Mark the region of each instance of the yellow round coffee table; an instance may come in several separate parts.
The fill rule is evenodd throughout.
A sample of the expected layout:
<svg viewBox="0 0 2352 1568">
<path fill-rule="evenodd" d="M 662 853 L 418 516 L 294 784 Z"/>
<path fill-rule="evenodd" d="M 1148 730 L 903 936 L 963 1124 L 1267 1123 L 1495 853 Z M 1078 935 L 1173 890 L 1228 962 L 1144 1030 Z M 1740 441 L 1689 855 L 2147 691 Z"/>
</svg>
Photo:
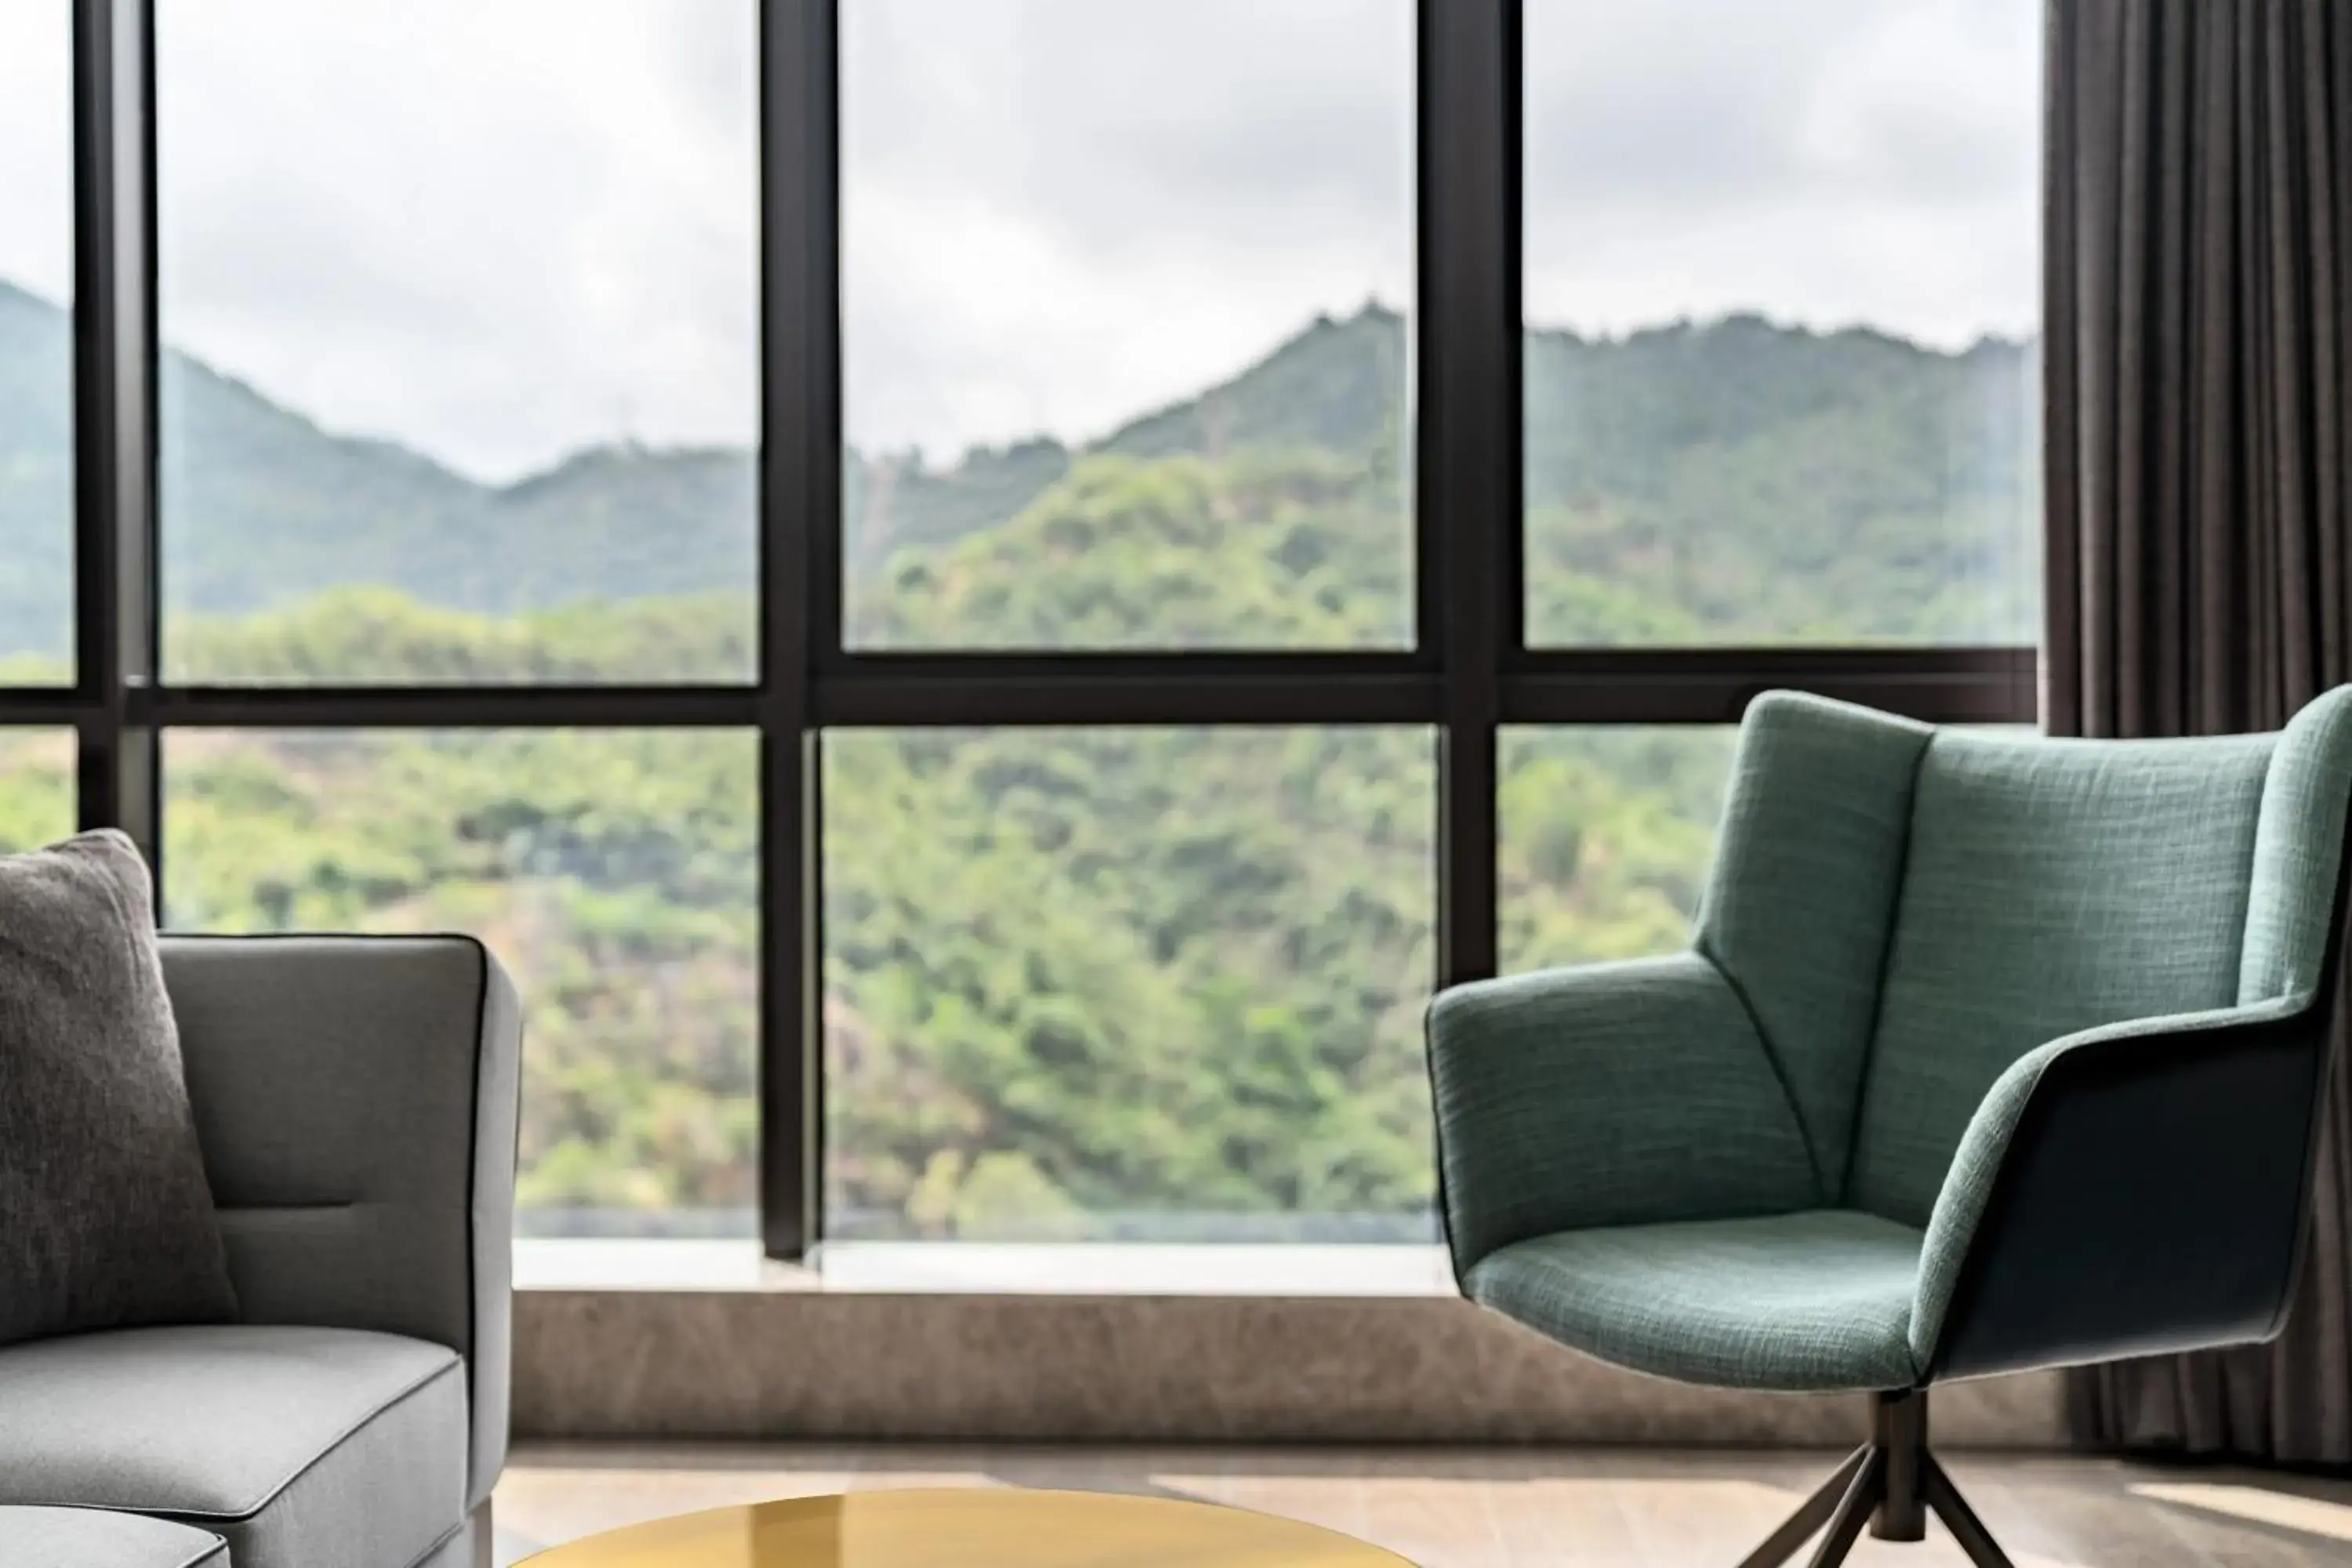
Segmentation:
<svg viewBox="0 0 2352 1568">
<path fill-rule="evenodd" d="M 530 1568 L 1412 1568 L 1405 1559 L 1349 1538 L 1297 1521 L 1203 1503 L 1108 1494 L 974 1489 L 883 1490 L 772 1502 L 689 1514 L 601 1534 L 528 1558 Z"/>
</svg>

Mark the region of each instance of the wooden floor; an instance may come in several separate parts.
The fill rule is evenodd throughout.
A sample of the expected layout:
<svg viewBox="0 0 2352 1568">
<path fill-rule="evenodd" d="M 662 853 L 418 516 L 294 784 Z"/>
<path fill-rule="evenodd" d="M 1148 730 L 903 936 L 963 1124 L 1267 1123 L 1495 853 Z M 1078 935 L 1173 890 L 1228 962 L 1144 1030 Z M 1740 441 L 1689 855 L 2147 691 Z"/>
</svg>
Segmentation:
<svg viewBox="0 0 2352 1568">
<path fill-rule="evenodd" d="M 1213 1500 L 1307 1520 L 1382 1544 L 1426 1568 L 1731 1568 L 1836 1462 L 1830 1454 L 1572 1450 L 1364 1450 L 667 1446 L 656 1447 L 526 1447 L 517 1452 L 495 1499 L 501 1565 L 578 1536 L 661 1515 L 761 1499 L 888 1486 L 1020 1486 L 1113 1490 Z M 1961 1456 L 1948 1462 L 1957 1480 L 2021 1568 L 2300 1568 L 2352 1563 L 2352 1485 L 2207 1468 L 2155 1468 L 2088 1459 Z M 1864 1542 L 1852 1563 L 1950 1568 L 1966 1561 L 1937 1525 L 1923 1547 Z"/>
</svg>

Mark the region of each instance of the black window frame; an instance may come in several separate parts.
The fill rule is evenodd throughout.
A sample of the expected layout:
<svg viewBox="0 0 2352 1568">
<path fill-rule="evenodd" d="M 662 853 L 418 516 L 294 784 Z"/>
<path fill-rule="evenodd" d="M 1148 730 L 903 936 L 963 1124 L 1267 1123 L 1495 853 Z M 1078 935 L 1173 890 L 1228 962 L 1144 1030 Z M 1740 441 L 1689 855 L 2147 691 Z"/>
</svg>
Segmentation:
<svg viewBox="0 0 2352 1568">
<path fill-rule="evenodd" d="M 154 0 L 68 0 L 74 9 L 76 672 L 69 689 L 0 689 L 0 726 L 70 726 L 78 732 L 79 825 L 124 828 L 148 852 L 162 887 L 161 736 L 171 728 L 476 729 L 715 727 L 756 731 L 761 742 L 761 1230 L 771 1257 L 801 1258 L 822 1239 L 824 1063 L 818 736 L 828 728 L 1402 724 L 1430 727 L 1438 742 L 1437 984 L 1491 975 L 1496 969 L 1496 738 L 1502 725 L 1712 725 L 1734 722 L 1759 690 L 1795 687 L 1941 722 L 2034 722 L 2039 709 L 2037 650 L 2020 647 L 1528 648 L 1522 622 L 1521 0 L 1417 0 L 1415 646 L 1410 651 L 1258 653 L 886 652 L 844 647 L 837 0 L 760 0 L 762 429 L 759 463 L 760 668 L 755 684 L 644 687 L 252 687 L 168 684 L 159 664 Z"/>
</svg>

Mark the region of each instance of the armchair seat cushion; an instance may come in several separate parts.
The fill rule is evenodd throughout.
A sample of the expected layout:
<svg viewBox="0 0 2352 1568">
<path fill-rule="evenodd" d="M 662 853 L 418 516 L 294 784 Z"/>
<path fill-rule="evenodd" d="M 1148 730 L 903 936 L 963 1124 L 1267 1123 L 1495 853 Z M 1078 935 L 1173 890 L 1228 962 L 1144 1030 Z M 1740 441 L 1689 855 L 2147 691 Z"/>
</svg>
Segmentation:
<svg viewBox="0 0 2352 1568">
<path fill-rule="evenodd" d="M 1764 1217 L 1594 1228 L 1542 1237 L 1502 1247 L 1475 1264 L 1464 1282 L 1472 1298 L 1569 1346 L 1635 1371 L 1706 1385 L 1792 1392 L 1885 1390 L 1909 1386 L 1918 1379 L 1908 1341 L 1922 1234 L 1901 1224 L 1852 1210 L 1816 1210 Z"/>
<path fill-rule="evenodd" d="M 0 1507 L 0 1568 L 230 1568 L 226 1546 L 218 1535 L 184 1525 L 127 1513 L 74 1509 Z"/>
<path fill-rule="evenodd" d="M 299 1327 L 229 1326 L 135 1330 L 28 1342 L 0 1349 L 0 1503 L 124 1510 L 169 1516 L 224 1537 L 236 1568 L 407 1568 L 466 1522 L 468 1425 L 464 1363 L 448 1348 L 379 1332 Z"/>
</svg>

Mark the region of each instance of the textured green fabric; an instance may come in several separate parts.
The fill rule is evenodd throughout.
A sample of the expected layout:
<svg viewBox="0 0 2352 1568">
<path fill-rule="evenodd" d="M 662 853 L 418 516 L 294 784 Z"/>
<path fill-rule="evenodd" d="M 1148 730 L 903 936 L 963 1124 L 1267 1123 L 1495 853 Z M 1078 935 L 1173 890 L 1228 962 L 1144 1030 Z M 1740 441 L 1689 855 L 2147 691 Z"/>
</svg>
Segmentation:
<svg viewBox="0 0 2352 1568">
<path fill-rule="evenodd" d="M 1814 1211 L 1749 1219 L 1599 1229 L 1544 1237 L 1505 1248 L 1475 1266 L 1465 1282 L 1472 1297 L 1564 1343 L 1617 1364 L 1674 1379 L 1717 1386 L 1792 1391 L 1876 1390 L 1907 1386 L 1916 1378 L 1908 1333 L 1921 1235 L 1909 1227 L 1851 1211 Z"/>
<path fill-rule="evenodd" d="M 1463 986 L 1433 1005 L 1430 1035 L 1449 1234 L 1469 1294 L 1566 1343 L 1633 1368 L 1699 1383 L 1793 1391 L 1906 1386 L 1930 1367 L 1971 1242 L 2021 1118 L 2052 1061 L 2095 1043 L 2292 1014 L 2307 1005 L 2322 975 L 2352 781 L 2352 687 L 2322 697 L 2278 735 L 2168 742 L 2072 742 L 1934 731 L 1812 700 L 1760 700 L 1744 738 L 1696 953 Z"/>
<path fill-rule="evenodd" d="M 1774 693 L 1752 702 L 1742 728 L 1713 868 L 1696 933 L 1696 947 L 1715 962 L 1743 996 L 1790 1090 L 1816 1170 L 1816 1203 L 1834 1204 L 1841 1191 L 1876 1005 L 1884 951 L 1902 872 L 1914 781 L 1932 731 L 1927 726 L 1851 705 L 1796 694 Z"/>
<path fill-rule="evenodd" d="M 1960 1142 L 1926 1230 L 1910 1331 L 1913 1359 L 1922 1369 L 1930 1365 L 1969 1246 L 2015 1132 L 2040 1079 L 2062 1055 L 2088 1047 L 2147 1036 L 2231 1026 L 2292 1016 L 2309 1001 L 2308 991 L 2300 997 L 2171 1016 L 2129 1020 L 2082 1031 L 2031 1050 L 2000 1076 L 1976 1110 Z"/>
<path fill-rule="evenodd" d="M 1706 959 L 1687 955 L 1494 981 L 1451 989 L 1432 1005 L 1429 1038 L 1448 1236 L 1460 1273 L 1499 1247 L 1530 1237 L 1588 1226 L 1766 1213 L 1811 1205 L 1814 1177 L 1783 1089 L 1736 995 Z"/>
<path fill-rule="evenodd" d="M 1949 1169 L 1927 1225 L 1912 1328 L 1914 1356 L 1924 1367 L 1933 1356 L 1960 1271 L 2000 1166 L 2035 1087 L 2056 1058 L 2088 1046 L 2157 1034 L 2226 1026 L 2294 1016 L 2311 1004 L 2321 980 L 2341 860 L 2347 802 L 2352 799 L 2352 689 L 2338 689 L 2308 704 L 2278 736 L 2267 766 L 2251 863 L 2242 957 L 2236 974 L 2236 1005 L 2132 1019 L 2086 1029 L 2035 1047 L 2003 1073 L 1976 1110 Z"/>
<path fill-rule="evenodd" d="M 2315 992 L 2325 958 L 2347 822 L 2347 795 L 2352 792 L 2352 688 L 2337 688 L 2308 703 L 2280 733 L 2268 773 L 2254 849 L 2250 905 L 2236 998 L 2242 1004 Z"/>
<path fill-rule="evenodd" d="M 2055 1037 L 2119 1019 L 2200 1010 L 2234 1003 L 2258 812 L 2273 736 L 2149 742 L 2067 742 L 1944 731 L 1930 743 L 1916 789 L 1909 849 L 1846 1195 L 1848 1204 L 1908 1225 L 1925 1226 L 1969 1121 L 1997 1079 L 2025 1053 Z"/>
</svg>

